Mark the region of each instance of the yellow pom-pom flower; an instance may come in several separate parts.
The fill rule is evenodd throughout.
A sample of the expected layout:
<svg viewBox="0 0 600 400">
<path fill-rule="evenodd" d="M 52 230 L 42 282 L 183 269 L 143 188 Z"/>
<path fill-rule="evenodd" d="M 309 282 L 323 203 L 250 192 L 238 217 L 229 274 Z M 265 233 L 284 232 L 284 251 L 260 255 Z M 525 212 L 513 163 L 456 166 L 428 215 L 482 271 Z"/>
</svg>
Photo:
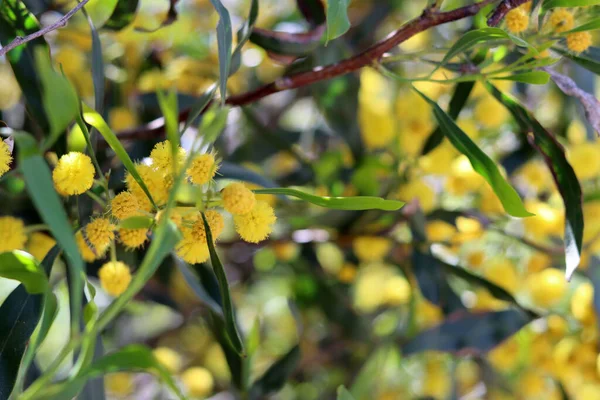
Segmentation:
<svg viewBox="0 0 600 400">
<path fill-rule="evenodd" d="M 484 128 L 493 129 L 499 128 L 506 122 L 510 115 L 506 108 L 496 100 L 490 96 L 486 96 L 475 105 L 474 112 L 474 117 Z"/>
<path fill-rule="evenodd" d="M 4 175 L 10 168 L 10 165 L 12 161 L 12 156 L 11 151 L 8 144 L 4 141 L 0 139 L 0 176 Z"/>
<path fill-rule="evenodd" d="M 575 53 L 579 53 L 583 52 L 589 48 L 592 44 L 592 37 L 590 33 L 586 31 L 582 32 L 576 32 L 568 34 L 566 38 L 567 45 L 568 49 Z"/>
<path fill-rule="evenodd" d="M 550 18 L 549 22 L 552 28 L 555 32 L 560 33 L 570 30 L 574 27 L 574 17 L 572 13 L 568 11 L 563 8 L 560 8 L 553 12 Z"/>
<path fill-rule="evenodd" d="M 356 238 L 353 242 L 353 250 L 358 259 L 363 262 L 382 261 L 391 248 L 391 243 L 389 239 L 383 237 L 369 236 L 362 236 Z"/>
<path fill-rule="evenodd" d="M 115 261 L 113 262 L 108 262 L 101 267 L 98 272 L 98 276 L 100 280 L 102 288 L 109 294 L 116 297 L 123 293 L 127 288 L 131 281 L 131 274 L 128 266 L 122 262 Z"/>
<path fill-rule="evenodd" d="M 553 268 L 549 268 L 538 273 L 532 274 L 528 279 L 529 292 L 534 303 L 541 307 L 550 307 L 560 302 L 567 290 L 567 283 L 563 272 Z"/>
<path fill-rule="evenodd" d="M 25 232 L 25 227 L 23 221 L 14 217 L 6 216 L 4 217 L 0 217 L 0 253 L 19 249 L 23 249 L 26 243 L 27 239 Z"/>
<path fill-rule="evenodd" d="M 140 206 L 137 197 L 130 192 L 126 191 L 120 193 L 113 198 L 111 202 L 111 212 L 114 217 L 120 220 L 128 218 L 133 216 L 138 215 Z"/>
<path fill-rule="evenodd" d="M 221 192 L 224 209 L 235 215 L 241 215 L 249 213 L 255 205 L 256 201 L 255 194 L 242 183 L 236 182 L 230 184 L 224 188 Z"/>
<path fill-rule="evenodd" d="M 406 304 L 409 302 L 411 295 L 411 288 L 406 278 L 402 276 L 395 276 L 388 279 L 383 289 L 384 291 L 384 300 L 387 304 L 395 306 L 400 305 Z"/>
<path fill-rule="evenodd" d="M 106 218 L 97 218 L 86 225 L 76 236 L 76 240 L 84 260 L 90 262 L 100 258 L 105 254 L 110 244 L 114 239 L 114 234 L 115 226 Z"/>
<path fill-rule="evenodd" d="M 210 153 L 206 153 L 198 156 L 192 161 L 191 166 L 187 169 L 187 174 L 189 177 L 191 182 L 195 184 L 202 185 L 206 184 L 212 180 L 216 173 L 218 168 L 214 155 Z"/>
<path fill-rule="evenodd" d="M 135 385 L 132 374 L 125 372 L 118 372 L 116 373 L 110 373 L 105 376 L 105 381 L 106 389 L 111 393 L 115 395 L 124 397 L 129 395 L 133 392 Z"/>
<path fill-rule="evenodd" d="M 191 227 L 182 226 L 183 239 L 177 244 L 176 249 L 177 255 L 190 264 L 202 263 L 208 260 L 210 254 L 207 244 L 207 237 L 202 218 L 197 212 L 196 214 L 186 218 L 187 224 L 192 223 Z M 224 221 L 221 214 L 213 210 L 209 210 L 205 214 L 214 241 L 221 234 L 224 228 Z"/>
<path fill-rule="evenodd" d="M 171 171 L 173 170 L 173 157 L 171 144 L 169 140 L 167 140 L 156 144 L 151 152 L 150 157 L 152 160 L 152 166 L 155 168 L 164 172 Z M 177 167 L 181 167 L 185 160 L 186 154 L 185 150 L 183 148 L 179 147 L 177 151 Z"/>
<path fill-rule="evenodd" d="M 153 350 L 153 354 L 157 361 L 163 366 L 171 373 L 177 373 L 181 368 L 182 364 L 182 360 L 180 355 L 175 351 L 169 348 L 165 347 L 159 347 Z"/>
<path fill-rule="evenodd" d="M 524 31 L 528 28 L 529 22 L 529 17 L 526 11 L 519 8 L 511 10 L 507 13 L 505 19 L 508 30 L 512 33 L 520 33 Z"/>
<path fill-rule="evenodd" d="M 191 396 L 200 397 L 206 396 L 212 393 L 214 385 L 214 380 L 212 374 L 207 369 L 200 367 L 192 367 L 183 372 L 181 378 L 183 385 L 187 388 L 188 392 Z"/>
<path fill-rule="evenodd" d="M 46 255 L 54 246 L 56 242 L 53 238 L 41 232 L 35 232 L 31 234 L 27 243 L 27 251 L 35 257 L 38 261 L 42 261 Z"/>
<path fill-rule="evenodd" d="M 121 244 L 122 243 L 127 247 L 125 248 L 132 250 L 141 247 L 145 242 L 148 238 L 148 230 L 144 228 L 138 229 L 119 229 L 118 233 Z"/>
<path fill-rule="evenodd" d="M 54 185 L 58 193 L 64 196 L 81 194 L 92 188 L 95 172 L 90 157 L 80 152 L 71 152 L 62 156 L 59 160 L 53 172 L 53 179 Z"/>
<path fill-rule="evenodd" d="M 75 236 L 76 243 L 84 261 L 91 262 L 95 260 L 103 255 L 98 255 L 91 249 L 88 241 L 84 237 L 82 231 L 78 231 Z"/>
<path fill-rule="evenodd" d="M 158 206 L 164 205 L 168 199 L 169 194 L 168 187 L 165 183 L 165 175 L 164 173 L 145 164 L 136 164 L 136 169 L 151 195 Z M 146 194 L 131 174 L 127 173 L 125 181 L 128 191 L 132 193 L 138 200 L 140 209 L 144 211 L 150 211 L 152 206 Z"/>
<path fill-rule="evenodd" d="M 255 205 L 250 212 L 242 215 L 234 215 L 234 221 L 236 230 L 243 240 L 252 243 L 257 243 L 267 238 L 272 231 L 276 218 L 273 208 L 266 203 L 261 201 L 255 203 Z"/>
</svg>

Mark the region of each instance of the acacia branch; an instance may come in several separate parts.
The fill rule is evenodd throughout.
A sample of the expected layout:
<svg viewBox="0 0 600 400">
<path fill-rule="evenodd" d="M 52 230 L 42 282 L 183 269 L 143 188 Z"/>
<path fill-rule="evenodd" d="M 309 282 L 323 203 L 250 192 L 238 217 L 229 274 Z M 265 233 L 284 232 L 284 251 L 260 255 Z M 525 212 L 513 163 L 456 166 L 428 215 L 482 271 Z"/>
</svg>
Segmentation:
<svg viewBox="0 0 600 400">
<path fill-rule="evenodd" d="M 511 10 L 520 6 L 531 0 L 503 0 L 496 8 L 492 13 L 487 22 L 488 26 L 494 27 L 498 25 L 506 15 Z"/>
<path fill-rule="evenodd" d="M 321 81 L 330 79 L 350 73 L 372 64 L 381 59 L 383 55 L 403 42 L 419 33 L 436 26 L 455 21 L 476 15 L 485 6 L 499 0 L 483 0 L 483 1 L 449 11 L 441 12 L 434 8 L 427 8 L 420 16 L 404 25 L 385 39 L 364 51 L 352 57 L 330 65 L 316 67 L 311 70 L 294 74 L 276 79 L 275 81 L 240 95 L 231 96 L 226 99 L 226 104 L 233 106 L 241 106 L 255 102 L 272 94 L 309 85 Z M 118 136 L 122 139 L 140 139 L 156 137 L 164 132 L 164 118 L 159 118 L 146 125 L 120 132 Z M 184 110 L 179 115 L 180 122 L 186 120 L 189 114 L 189 110 Z"/>
</svg>

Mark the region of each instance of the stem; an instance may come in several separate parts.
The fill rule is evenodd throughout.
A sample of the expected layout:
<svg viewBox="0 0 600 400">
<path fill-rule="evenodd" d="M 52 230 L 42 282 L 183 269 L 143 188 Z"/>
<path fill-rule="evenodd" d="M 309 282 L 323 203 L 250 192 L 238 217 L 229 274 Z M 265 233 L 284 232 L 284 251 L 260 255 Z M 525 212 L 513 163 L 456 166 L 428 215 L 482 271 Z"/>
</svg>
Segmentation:
<svg viewBox="0 0 600 400">
<path fill-rule="evenodd" d="M 49 230 L 49 229 L 48 225 L 44 224 L 33 224 L 35 225 L 30 225 L 25 227 L 25 233 L 28 234 L 35 232 L 41 231 L 45 231 Z"/>
<path fill-rule="evenodd" d="M 106 207 L 106 202 L 101 198 L 97 195 L 91 191 L 90 192 L 89 190 L 85 192 L 86 194 L 104 208 Z"/>
</svg>

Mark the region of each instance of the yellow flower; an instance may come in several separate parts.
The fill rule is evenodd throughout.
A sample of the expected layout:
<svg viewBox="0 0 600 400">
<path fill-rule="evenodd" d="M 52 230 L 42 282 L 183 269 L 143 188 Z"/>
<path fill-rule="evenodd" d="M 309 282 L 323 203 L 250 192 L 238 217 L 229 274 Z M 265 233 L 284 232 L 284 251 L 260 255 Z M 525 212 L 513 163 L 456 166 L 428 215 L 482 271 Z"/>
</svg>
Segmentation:
<svg viewBox="0 0 600 400">
<path fill-rule="evenodd" d="M 0 85 L 0 110 L 7 110 L 13 108 L 19 101 L 21 97 L 21 90 L 19 85 L 10 66 L 6 63 L 0 63 L 0 81 L 3 85 Z"/>
<path fill-rule="evenodd" d="M 135 115 L 129 108 L 125 107 L 113 107 L 109 113 L 109 117 L 110 125 L 113 131 L 120 131 L 131 128 L 137 126 L 137 119 Z"/>
<path fill-rule="evenodd" d="M 17 218 L 9 216 L 0 217 L 0 253 L 19 249 L 23 249 L 26 243 L 27 239 L 25 232 L 25 227 L 23 221 Z"/>
<path fill-rule="evenodd" d="M 567 44 L 568 49 L 575 53 L 579 53 L 583 52 L 589 48 L 592 44 L 592 37 L 590 33 L 586 31 L 582 32 L 576 32 L 568 34 L 566 38 Z"/>
<path fill-rule="evenodd" d="M 95 171 L 90 157 L 82 153 L 76 152 L 71 152 L 62 156 L 59 160 L 53 172 L 53 182 L 58 193 L 64 196 L 81 194 L 92 188 Z"/>
<path fill-rule="evenodd" d="M 131 281 L 131 274 L 128 266 L 122 262 L 116 261 L 112 261 L 104 264 L 98 271 L 98 276 L 100 280 L 102 288 L 109 294 L 116 297 L 123 293 L 127 288 Z"/>
<path fill-rule="evenodd" d="M 477 311 L 481 311 L 500 310 L 505 308 L 509 305 L 506 302 L 499 300 L 490 294 L 488 290 L 481 288 L 477 288 L 475 291 L 475 300 L 470 310 Z"/>
<path fill-rule="evenodd" d="M 136 164 L 136 169 L 151 195 L 158 206 L 164 205 L 168 199 L 169 193 L 167 184 L 165 186 L 164 172 L 159 171 L 146 164 Z M 127 188 L 138 200 L 140 209 L 147 211 L 151 210 L 152 206 L 146 194 L 131 174 L 127 173 L 126 176 L 126 184 Z"/>
<path fill-rule="evenodd" d="M 455 227 L 451 224 L 447 222 L 439 220 L 435 220 L 428 223 L 426 227 L 426 231 L 429 241 L 434 242 L 447 242 L 451 240 L 453 236 L 457 233 Z"/>
<path fill-rule="evenodd" d="M 133 378 L 131 373 L 121 372 L 111 373 L 105 376 L 105 383 L 107 390 L 111 393 L 115 395 L 121 396 L 125 396 L 129 395 L 133 392 L 134 388 L 134 383 Z"/>
<path fill-rule="evenodd" d="M 176 245 L 176 253 L 185 261 L 191 264 L 201 263 L 207 261 L 210 255 L 207 243 L 207 237 L 202 218 L 198 212 L 186 218 L 186 222 L 191 223 L 192 227 L 182 226 L 183 239 Z M 209 210 L 205 214 L 214 241 L 221 234 L 224 228 L 224 222 L 221 214 L 213 210 Z"/>
<path fill-rule="evenodd" d="M 120 193 L 113 198 L 111 202 L 111 212 L 114 217 L 120 220 L 129 218 L 130 217 L 138 215 L 140 207 L 137 197 L 130 192 L 126 191 Z"/>
<path fill-rule="evenodd" d="M 379 108 L 372 103 L 365 102 L 361 102 L 359 106 L 358 115 L 359 124 L 361 133 L 361 137 L 367 149 L 374 150 L 383 148 L 390 144 L 396 135 L 395 124 L 391 112 L 390 107 Z"/>
<path fill-rule="evenodd" d="M 530 162 L 526 163 L 523 167 L 519 169 L 518 174 L 523 180 L 526 184 L 538 192 L 543 191 L 551 187 L 552 183 L 552 177 L 550 172 L 546 166 L 541 161 L 537 160 Z"/>
<path fill-rule="evenodd" d="M 488 353 L 488 359 L 494 367 L 503 372 L 511 370 L 517 366 L 519 362 L 519 354 L 520 348 L 519 343 L 516 337 L 512 336 Z"/>
<path fill-rule="evenodd" d="M 486 256 L 485 252 L 480 250 L 470 252 L 466 257 L 466 260 L 469 267 L 473 269 L 478 269 L 482 266 Z"/>
<path fill-rule="evenodd" d="M 529 292 L 532 299 L 535 304 L 541 307 L 550 307 L 556 305 L 563 297 L 567 290 L 567 283 L 563 272 L 556 269 L 550 268 L 540 272 L 530 275 L 528 279 Z"/>
<path fill-rule="evenodd" d="M 110 244 L 114 239 L 114 234 L 115 226 L 106 218 L 97 218 L 89 223 L 79 232 L 80 236 L 79 238 L 76 237 L 80 250 L 85 261 L 90 262 L 103 256 L 106 252 Z"/>
<path fill-rule="evenodd" d="M 384 293 L 383 297 L 385 302 L 390 305 L 394 305 L 394 306 L 406 304 L 409 302 L 411 295 L 411 288 L 409 283 L 405 277 L 401 276 L 393 276 L 387 280 L 383 289 Z"/>
<path fill-rule="evenodd" d="M 42 261 L 46 255 L 54 246 L 56 242 L 53 238 L 41 232 L 35 232 L 31 234 L 27 243 L 27 251 L 35 257 L 38 261 Z"/>
<path fill-rule="evenodd" d="M 516 291 L 519 286 L 519 279 L 515 265 L 507 259 L 501 258 L 493 261 L 488 265 L 484 273 L 486 278 L 497 285 L 512 293 Z"/>
<path fill-rule="evenodd" d="M 129 249 L 135 249 L 141 247 L 145 242 L 148 238 L 148 230 L 144 228 L 138 229 L 119 229 L 118 233 L 120 241 Z"/>
<path fill-rule="evenodd" d="M 182 383 L 187 389 L 190 395 L 200 397 L 206 396 L 212 393 L 214 385 L 214 380 L 211 373 L 207 369 L 200 367 L 192 367 L 183 372 L 181 376 Z"/>
<path fill-rule="evenodd" d="M 215 162 L 215 158 L 213 154 L 207 153 L 195 157 L 187 171 L 187 174 L 193 184 L 203 185 L 211 181 L 217 172 L 218 166 Z"/>
<path fill-rule="evenodd" d="M 507 13 L 505 19 L 508 30 L 512 33 L 520 33 L 524 31 L 528 28 L 529 22 L 529 15 L 523 10 L 518 8 L 512 10 Z"/>
<path fill-rule="evenodd" d="M 416 322 L 419 329 L 427 329 L 432 327 L 438 324 L 443 318 L 443 314 L 441 309 L 436 305 L 430 302 L 425 299 L 422 299 L 416 303 L 415 316 Z"/>
<path fill-rule="evenodd" d="M 491 129 L 498 129 L 506 122 L 510 115 L 506 108 L 491 96 L 486 96 L 478 102 L 474 109 L 474 117 L 484 128 Z"/>
<path fill-rule="evenodd" d="M 391 248 L 391 241 L 388 239 L 383 237 L 369 236 L 361 236 L 353 240 L 353 250 L 355 254 L 360 261 L 366 262 L 379 261 L 383 260 Z"/>
<path fill-rule="evenodd" d="M 12 161 L 12 155 L 10 149 L 8 145 L 5 141 L 0 138 L 0 176 L 4 175 L 10 169 L 10 165 Z"/>
<path fill-rule="evenodd" d="M 551 266 L 551 260 L 549 256 L 543 253 L 537 252 L 532 254 L 528 260 L 526 266 L 526 270 L 528 274 L 539 272 Z"/>
<path fill-rule="evenodd" d="M 173 157 L 171 144 L 169 140 L 164 141 L 156 144 L 150 154 L 150 158 L 152 159 L 152 167 L 159 170 L 163 172 L 173 171 Z M 186 153 L 183 148 L 179 147 L 177 150 L 177 166 L 180 167 L 185 161 Z"/>
<path fill-rule="evenodd" d="M 594 288 L 591 283 L 587 282 L 579 285 L 574 292 L 571 301 L 571 313 L 578 321 L 586 325 L 591 325 L 596 319 L 593 304 Z"/>
<path fill-rule="evenodd" d="M 551 26 L 555 32 L 560 33 L 570 30 L 574 27 L 574 17 L 572 13 L 568 11 L 563 8 L 560 8 L 553 12 L 549 20 Z"/>
<path fill-rule="evenodd" d="M 224 220 L 221 214 L 214 210 L 208 210 L 205 214 L 206 219 L 210 229 L 213 240 L 214 242 L 223 231 L 224 227 Z M 200 241 L 207 242 L 207 237 L 203 220 L 202 218 L 198 218 L 198 220 L 194 224 L 192 228 L 196 240 Z"/>
<path fill-rule="evenodd" d="M 159 347 L 153 350 L 153 354 L 157 361 L 168 370 L 171 374 L 177 373 L 181 368 L 182 364 L 182 360 L 180 355 L 175 351 L 169 348 L 165 347 Z"/>
<path fill-rule="evenodd" d="M 538 372 L 534 371 L 527 371 L 521 375 L 518 382 L 518 386 L 520 389 L 520 394 L 526 399 L 531 399 L 542 398 L 541 396 L 549 394 L 551 388 L 548 380 L 543 375 Z"/>
<path fill-rule="evenodd" d="M 422 210 L 427 213 L 433 210 L 436 204 L 436 197 L 435 193 L 431 187 L 421 180 L 413 180 L 402 185 L 397 192 L 397 197 L 403 201 L 409 202 L 416 198 L 417 199 Z"/>
<path fill-rule="evenodd" d="M 343 264 L 337 275 L 339 280 L 344 283 L 351 283 L 355 278 L 357 274 L 357 269 L 355 265 L 350 263 L 346 263 L 344 264 Z"/>
<path fill-rule="evenodd" d="M 242 215 L 234 215 L 234 221 L 236 230 L 243 240 L 252 243 L 257 243 L 267 238 L 272 231 L 276 218 L 273 208 L 266 203 L 261 201 L 258 201 L 249 213 Z"/>
<path fill-rule="evenodd" d="M 243 184 L 244 183 L 237 182 L 229 184 L 221 192 L 224 209 L 235 215 L 241 215 L 249 213 L 255 205 L 256 201 L 254 193 Z"/>
</svg>

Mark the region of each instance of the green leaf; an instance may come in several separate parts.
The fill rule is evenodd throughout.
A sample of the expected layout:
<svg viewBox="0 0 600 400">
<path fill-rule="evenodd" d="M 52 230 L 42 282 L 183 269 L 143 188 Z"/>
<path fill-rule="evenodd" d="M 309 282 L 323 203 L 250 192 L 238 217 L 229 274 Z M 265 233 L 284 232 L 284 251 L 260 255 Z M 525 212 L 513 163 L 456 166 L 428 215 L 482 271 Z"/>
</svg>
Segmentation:
<svg viewBox="0 0 600 400">
<path fill-rule="evenodd" d="M 202 144 L 205 145 L 213 144 L 222 132 L 226 125 L 229 111 L 229 107 L 224 107 L 214 106 L 207 110 L 202 117 L 199 129 L 202 135 Z"/>
<path fill-rule="evenodd" d="M 585 52 L 575 55 L 561 48 L 553 47 L 552 49 L 556 51 L 562 55 L 570 59 L 581 66 L 596 74 L 596 75 L 600 75 L 600 47 L 592 47 L 588 48 Z"/>
<path fill-rule="evenodd" d="M 219 76 L 221 100 L 221 104 L 224 106 L 227 92 L 227 80 L 230 74 L 232 43 L 232 31 L 230 15 L 227 9 L 223 5 L 220 0 L 210 0 L 213 6 L 219 15 L 219 19 L 216 30 L 217 30 L 218 53 L 219 57 Z"/>
<path fill-rule="evenodd" d="M 102 47 L 98 32 L 91 17 L 88 14 L 85 7 L 81 9 L 86 18 L 90 27 L 90 31 L 92 39 L 92 78 L 94 89 L 94 107 L 101 115 L 104 107 L 105 83 L 105 74 Z M 79 111 L 79 102 L 76 107 Z"/>
<path fill-rule="evenodd" d="M 244 346 L 237 327 L 233 306 L 228 283 L 224 268 L 216 252 L 213 239 L 212 234 L 204 213 L 202 213 L 202 216 L 206 233 L 211 262 L 214 271 L 218 281 L 221 295 L 221 300 L 225 322 L 225 328 L 232 348 L 239 354 L 244 356 Z"/>
<path fill-rule="evenodd" d="M 158 89 L 157 96 L 159 105 L 165 120 L 166 135 L 172 146 L 173 154 L 176 154 L 178 149 L 180 140 L 178 126 L 178 108 L 177 95 L 176 91 L 172 90 L 165 93 Z M 177 157 L 172 157 L 175 162 Z"/>
<path fill-rule="evenodd" d="M 42 85 L 42 95 L 44 105 L 50 124 L 50 134 L 45 147 L 49 148 L 64 131 L 67 127 L 74 119 L 79 110 L 79 100 L 76 91 L 67 78 L 53 69 L 49 55 L 45 49 L 37 48 L 35 53 L 36 59 L 36 64 Z"/>
<path fill-rule="evenodd" d="M 600 4 L 600 0 L 546 0 L 543 4 L 543 10 L 547 10 L 552 8 L 563 7 L 580 7 L 591 6 Z"/>
<path fill-rule="evenodd" d="M 70 289 L 72 330 L 78 330 L 80 317 L 83 292 L 83 276 L 85 272 L 85 267 L 74 238 L 73 230 L 61 201 L 53 186 L 53 181 L 49 168 L 39 152 L 35 141 L 29 134 L 22 132 L 15 132 L 14 137 L 18 145 L 18 159 L 20 168 L 23 174 L 27 190 L 33 202 L 43 221 L 48 225 L 52 235 L 63 250 L 69 262 L 68 272 L 71 283 Z"/>
<path fill-rule="evenodd" d="M 337 400 L 355 400 L 355 399 L 351 394 L 346 388 L 346 387 L 342 385 L 338 387 L 337 392 Z"/>
<path fill-rule="evenodd" d="M 16 250 L 12 252 L 0 253 L 0 277 L 17 280 L 22 283 L 29 294 L 37 294 L 45 292 L 48 286 L 48 280 L 44 271 L 39 266 L 34 257 L 24 251 Z"/>
<path fill-rule="evenodd" d="M 250 41 L 271 53 L 290 56 L 304 56 L 309 54 L 318 48 L 323 32 L 318 28 L 305 33 L 293 33 L 273 31 L 258 28 L 254 28 L 250 36 Z"/>
<path fill-rule="evenodd" d="M 205 93 L 203 93 L 200 97 L 191 107 L 187 118 L 185 123 L 180 133 L 183 134 L 191 125 L 200 115 L 206 108 L 211 102 L 216 90 L 216 85 L 212 85 Z"/>
<path fill-rule="evenodd" d="M 431 106 L 435 117 L 439 125 L 443 132 L 453 145 L 454 147 L 468 158 L 474 170 L 484 178 L 492 188 L 498 197 L 507 213 L 516 217 L 526 217 L 534 215 L 526 210 L 521 199 L 516 191 L 504 178 L 493 161 L 473 142 L 439 106 L 436 102 L 430 99 L 422 93 L 417 91 Z"/>
<path fill-rule="evenodd" d="M 347 10 L 351 0 L 329 0 L 327 3 L 327 10 L 326 15 L 327 21 L 327 30 L 326 39 L 327 41 L 332 40 L 342 35 L 348 31 L 351 26 L 350 22 L 348 18 Z"/>
<path fill-rule="evenodd" d="M 86 122 L 98 130 L 103 137 L 127 170 L 129 172 L 145 193 L 155 208 L 158 208 L 148 189 L 137 171 L 133 162 L 117 137 L 104 120 L 99 114 L 84 103 L 82 103 L 83 107 L 83 117 Z"/>
<path fill-rule="evenodd" d="M 154 219 L 150 217 L 144 216 L 133 216 L 122 220 L 119 224 L 119 228 L 124 229 L 138 229 L 149 228 L 154 224 Z"/>
<path fill-rule="evenodd" d="M 251 3 L 248 17 L 244 24 L 240 27 L 237 33 L 237 43 L 236 47 L 233 52 L 231 59 L 231 64 L 229 74 L 230 76 L 234 74 L 238 70 L 241 65 L 241 55 L 243 47 L 249 39 L 253 29 L 255 23 L 258 16 L 259 8 L 259 4 L 258 0 L 251 0 Z"/>
<path fill-rule="evenodd" d="M 209 294 L 200 281 L 200 279 L 191 271 L 189 266 L 182 262 L 176 262 L 177 265 L 185 280 L 196 296 L 205 304 L 209 307 L 212 312 L 221 318 L 223 318 L 223 311 L 221 307 Z"/>
<path fill-rule="evenodd" d="M 491 94 L 509 110 L 524 132 L 533 132 L 528 135 L 528 141 L 540 152 L 551 171 L 564 203 L 565 211 L 565 235 L 564 240 L 566 263 L 566 275 L 568 280 L 579 264 L 582 250 L 584 222 L 582 207 L 582 191 L 576 175 L 572 167 L 567 160 L 564 149 L 554 136 L 549 132 L 522 106 L 512 97 L 501 92 L 491 84 L 487 83 L 486 87 Z"/>
<path fill-rule="evenodd" d="M 35 49 L 40 48 L 49 55 L 50 50 L 43 37 L 39 37 L 8 52 L 6 56 L 9 61 L 26 100 L 30 113 L 40 127 L 40 131 L 47 132 L 50 126 L 43 101 L 41 80 L 36 67 L 35 56 Z M 18 36 L 23 37 L 41 30 L 40 26 L 34 15 L 30 13 L 21 0 L 2 0 L 0 4 L 0 43 L 5 46 Z"/>
<path fill-rule="evenodd" d="M 270 194 L 292 196 L 319 206 L 333 209 L 346 210 L 366 210 L 377 209 L 385 211 L 395 211 L 401 208 L 406 203 L 395 200 L 387 200 L 379 197 L 365 196 L 341 197 L 325 197 L 312 195 L 298 190 L 287 188 L 268 188 L 264 189 L 253 190 L 257 194 Z"/>
<path fill-rule="evenodd" d="M 571 33 L 587 31 L 600 29 L 600 18 L 596 18 L 575 28 L 565 33 Z"/>
<path fill-rule="evenodd" d="M 296 345 L 287 353 L 273 364 L 252 386 L 250 390 L 249 397 L 250 400 L 258 400 L 266 398 L 270 394 L 275 393 L 281 389 L 294 371 L 301 357 L 300 347 Z"/>
<path fill-rule="evenodd" d="M 116 31 L 124 28 L 130 24 L 134 20 L 136 11 L 137 11 L 139 0 L 119 0 L 113 12 L 103 27 L 107 29 Z"/>
<path fill-rule="evenodd" d="M 500 77 L 494 77 L 490 79 L 497 80 L 506 80 L 525 83 L 543 85 L 549 82 L 550 76 L 547 72 L 541 71 L 532 71 L 528 72 L 518 73 L 512 75 Z"/>
</svg>

